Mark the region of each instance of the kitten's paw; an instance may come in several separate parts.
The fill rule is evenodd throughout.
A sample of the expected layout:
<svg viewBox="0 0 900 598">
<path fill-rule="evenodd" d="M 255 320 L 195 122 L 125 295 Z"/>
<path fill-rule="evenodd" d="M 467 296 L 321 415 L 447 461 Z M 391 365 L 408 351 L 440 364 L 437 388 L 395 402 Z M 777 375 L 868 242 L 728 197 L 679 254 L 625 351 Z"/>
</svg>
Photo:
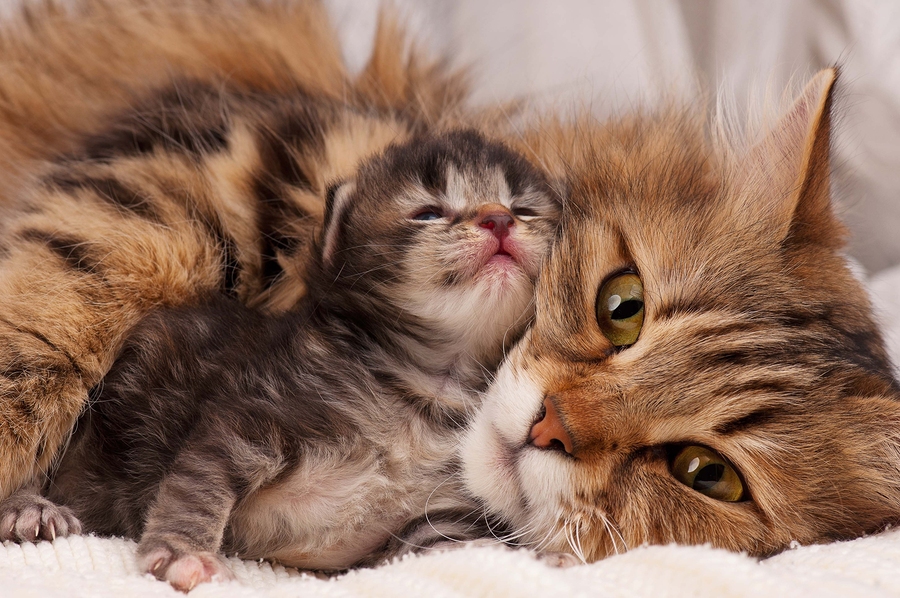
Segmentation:
<svg viewBox="0 0 900 598">
<path fill-rule="evenodd" d="M 184 592 L 188 592 L 201 583 L 212 581 L 226 581 L 233 580 L 234 576 L 223 557 L 211 552 L 187 552 L 179 551 L 165 544 L 144 549 L 143 543 L 139 550 L 139 567 L 142 571 L 152 574 L 159 580 L 169 582 L 174 588 Z"/>
<path fill-rule="evenodd" d="M 28 492 L 20 492 L 14 494 L 0 504 L 0 541 L 29 542 L 36 542 L 40 540 L 54 540 L 58 537 L 81 534 L 82 525 L 69 508 L 57 505 L 39 495 Z"/>
</svg>

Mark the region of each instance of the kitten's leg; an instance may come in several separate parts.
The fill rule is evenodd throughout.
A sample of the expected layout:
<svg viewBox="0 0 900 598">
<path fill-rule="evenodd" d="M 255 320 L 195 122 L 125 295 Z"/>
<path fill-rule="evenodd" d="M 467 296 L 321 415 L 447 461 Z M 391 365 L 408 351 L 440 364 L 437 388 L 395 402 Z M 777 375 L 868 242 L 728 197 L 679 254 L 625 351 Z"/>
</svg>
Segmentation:
<svg viewBox="0 0 900 598">
<path fill-rule="evenodd" d="M 58 537 L 81 534 L 81 524 L 69 508 L 55 504 L 32 490 L 26 488 L 18 491 L 0 503 L 0 541 L 33 542 L 40 540 L 54 540 Z"/>
<path fill-rule="evenodd" d="M 161 482 L 156 500 L 149 510 L 143 534 L 138 547 L 139 567 L 183 591 L 189 591 L 198 584 L 215 579 L 232 579 L 233 575 L 219 552 L 232 509 L 239 497 L 253 491 L 276 475 L 281 460 L 250 445 L 233 433 L 234 423 L 195 430 L 194 438 L 178 456 L 170 472 Z"/>
</svg>

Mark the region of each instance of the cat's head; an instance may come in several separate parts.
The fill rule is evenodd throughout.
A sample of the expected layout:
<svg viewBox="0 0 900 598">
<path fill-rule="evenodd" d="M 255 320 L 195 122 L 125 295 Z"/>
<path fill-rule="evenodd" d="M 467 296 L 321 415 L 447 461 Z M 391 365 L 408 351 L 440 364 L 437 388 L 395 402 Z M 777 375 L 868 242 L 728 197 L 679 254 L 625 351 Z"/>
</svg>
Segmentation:
<svg viewBox="0 0 900 598">
<path fill-rule="evenodd" d="M 855 536 L 876 530 L 900 516 L 900 412 L 898 393 L 865 290 L 850 273 L 840 253 L 844 232 L 831 210 L 828 155 L 834 70 L 820 72 L 763 139 L 743 152 L 709 140 L 697 118 L 679 111 L 594 125 L 547 127 L 527 143 L 539 153 L 564 148 L 559 162 L 567 165 L 570 196 L 558 236 L 537 284 L 535 323 L 501 368 L 464 443 L 465 482 L 491 512 L 508 521 L 518 542 L 541 549 L 572 552 L 588 561 L 646 543 L 705 543 L 762 556 L 782 549 L 793 540 L 805 543 Z"/>
<path fill-rule="evenodd" d="M 544 175 L 514 151 L 471 130 L 455 130 L 439 134 L 423 135 L 390 146 L 381 154 L 363 165 L 353 179 L 335 186 L 329 195 L 321 244 L 323 271 L 330 273 L 334 290 L 349 294 L 348 303 L 368 310 L 411 337 L 417 337 L 451 360 L 466 354 L 490 367 L 499 362 L 503 341 L 517 336 L 530 318 L 534 283 L 559 219 L 560 202 Z"/>
</svg>

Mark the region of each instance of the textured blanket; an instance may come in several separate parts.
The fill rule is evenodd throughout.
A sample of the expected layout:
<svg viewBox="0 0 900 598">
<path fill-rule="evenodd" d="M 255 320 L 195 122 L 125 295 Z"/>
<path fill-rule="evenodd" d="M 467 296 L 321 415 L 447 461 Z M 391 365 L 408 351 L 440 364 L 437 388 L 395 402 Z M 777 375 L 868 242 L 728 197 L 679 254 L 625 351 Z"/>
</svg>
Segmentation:
<svg viewBox="0 0 900 598">
<path fill-rule="evenodd" d="M 536 560 L 530 552 L 496 547 L 469 548 L 409 557 L 372 569 L 355 571 L 332 579 L 321 579 L 275 565 L 230 559 L 237 581 L 201 585 L 191 592 L 192 598 L 217 597 L 427 597 L 500 596 L 633 597 L 694 596 L 702 597 L 847 596 L 900 596 L 900 530 L 890 530 L 879 535 L 826 545 L 796 547 L 764 561 L 707 547 L 667 546 L 641 547 L 597 563 L 559 570 Z M 26 545 L 0 544 L 0 597 L 34 597 L 47 598 L 80 596 L 120 598 L 182 595 L 170 586 L 138 572 L 135 561 L 135 542 L 84 536 Z M 870 286 L 896 364 L 900 355 L 900 267 L 873 276 Z"/>
<path fill-rule="evenodd" d="M 225 583 L 202 584 L 191 592 L 191 598 L 216 597 L 426 597 L 501 596 L 630 597 L 696 596 L 700 597 L 847 596 L 900 596 L 900 529 L 849 542 L 795 548 L 763 561 L 706 547 L 667 546 L 638 548 L 594 564 L 558 570 L 535 560 L 527 551 L 481 547 L 410 557 L 373 569 L 354 571 L 332 580 L 319 579 L 265 563 L 229 559 L 238 580 Z M 8 543 L 0 547 L 0 596 L 48 598 L 80 596 L 122 598 L 131 597 L 184 596 L 167 584 L 138 573 L 134 559 L 136 544 L 130 541 L 87 536 L 20 546 Z"/>
</svg>

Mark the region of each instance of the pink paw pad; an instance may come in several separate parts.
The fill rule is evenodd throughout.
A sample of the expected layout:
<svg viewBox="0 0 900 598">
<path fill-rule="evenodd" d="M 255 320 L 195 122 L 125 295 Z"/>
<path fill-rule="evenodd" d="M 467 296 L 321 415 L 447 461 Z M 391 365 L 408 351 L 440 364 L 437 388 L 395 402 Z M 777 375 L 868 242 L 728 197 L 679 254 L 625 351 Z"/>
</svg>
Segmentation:
<svg viewBox="0 0 900 598">
<path fill-rule="evenodd" d="M 158 548 L 145 555 L 141 559 L 141 569 L 154 575 L 157 579 L 169 582 L 174 588 L 184 592 L 190 591 L 199 584 L 211 581 L 224 581 L 233 580 L 234 576 L 221 556 L 213 553 L 204 552 L 176 555 L 167 548 Z"/>
</svg>

